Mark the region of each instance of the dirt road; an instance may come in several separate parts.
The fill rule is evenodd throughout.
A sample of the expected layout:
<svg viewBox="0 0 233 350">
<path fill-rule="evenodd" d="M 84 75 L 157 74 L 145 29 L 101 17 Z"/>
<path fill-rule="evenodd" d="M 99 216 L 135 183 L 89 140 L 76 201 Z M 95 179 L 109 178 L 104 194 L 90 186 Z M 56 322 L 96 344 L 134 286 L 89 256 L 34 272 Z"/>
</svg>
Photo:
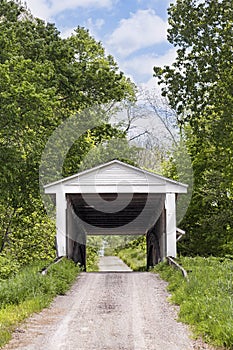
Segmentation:
<svg viewBox="0 0 233 350">
<path fill-rule="evenodd" d="M 102 272 L 118 272 L 116 271 L 123 272 L 128 272 L 132 271 L 122 260 L 115 256 L 109 256 L 104 257 L 101 257 L 99 263 L 99 271 Z"/>
<path fill-rule="evenodd" d="M 173 306 L 166 301 L 168 295 L 166 291 L 166 283 L 153 273 L 117 272 L 99 272 L 97 273 L 82 273 L 67 295 L 57 297 L 51 307 L 32 317 L 14 335 L 13 340 L 3 349 L 32 350 L 141 350 L 189 350 L 194 349 L 192 342 L 189 338 L 186 326 L 176 321 L 176 312 Z M 101 271 L 113 269 L 114 265 L 117 271 L 127 268 L 121 261 L 117 263 L 117 258 L 111 259 L 101 259 Z"/>
</svg>

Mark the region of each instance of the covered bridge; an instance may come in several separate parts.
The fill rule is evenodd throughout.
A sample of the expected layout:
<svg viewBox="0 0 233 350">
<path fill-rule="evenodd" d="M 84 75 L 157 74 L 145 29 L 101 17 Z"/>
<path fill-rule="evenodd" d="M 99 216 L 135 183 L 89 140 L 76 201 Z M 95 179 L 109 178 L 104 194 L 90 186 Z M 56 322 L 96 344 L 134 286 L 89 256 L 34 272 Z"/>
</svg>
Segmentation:
<svg viewBox="0 0 233 350">
<path fill-rule="evenodd" d="M 168 256 L 176 257 L 176 242 L 177 238 L 176 217 L 176 202 L 178 194 L 186 193 L 188 185 L 183 184 L 119 161 L 115 160 L 109 162 L 52 183 L 44 185 L 45 193 L 56 196 L 56 231 L 57 255 L 71 258 L 85 267 L 86 259 L 86 235 L 147 235 L 147 267 L 153 266 L 159 261 Z"/>
</svg>

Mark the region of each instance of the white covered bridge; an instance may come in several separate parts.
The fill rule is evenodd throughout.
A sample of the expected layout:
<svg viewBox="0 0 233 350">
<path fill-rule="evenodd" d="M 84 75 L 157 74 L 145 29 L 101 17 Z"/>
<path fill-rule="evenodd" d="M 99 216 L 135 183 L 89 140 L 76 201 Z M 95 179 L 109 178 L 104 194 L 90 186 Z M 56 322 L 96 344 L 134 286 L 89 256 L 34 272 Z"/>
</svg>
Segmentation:
<svg viewBox="0 0 233 350">
<path fill-rule="evenodd" d="M 176 242 L 177 238 L 176 219 L 176 204 L 177 194 L 187 193 L 187 185 L 177 182 L 119 161 L 114 160 L 44 186 L 45 194 L 56 195 L 56 228 L 57 256 L 67 256 L 85 267 L 86 256 L 85 251 L 87 235 L 147 235 L 147 267 L 153 266 L 159 261 L 168 256 L 176 257 Z"/>
</svg>

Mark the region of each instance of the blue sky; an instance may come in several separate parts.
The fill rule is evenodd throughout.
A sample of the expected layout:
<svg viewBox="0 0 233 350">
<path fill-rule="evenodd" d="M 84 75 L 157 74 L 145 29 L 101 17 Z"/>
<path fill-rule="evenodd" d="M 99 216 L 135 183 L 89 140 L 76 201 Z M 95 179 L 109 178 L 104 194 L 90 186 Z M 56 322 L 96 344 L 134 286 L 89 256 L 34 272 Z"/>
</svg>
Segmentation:
<svg viewBox="0 0 233 350">
<path fill-rule="evenodd" d="M 56 24 L 63 37 L 69 36 L 78 25 L 89 29 L 91 34 L 96 40 L 101 41 L 107 52 L 113 55 L 121 70 L 137 84 L 144 86 L 152 86 L 157 83 L 153 77 L 153 66 L 157 65 L 160 66 L 173 63 L 175 56 L 175 49 L 168 43 L 166 38 L 167 22 L 167 9 L 172 0 L 26 0 L 27 4 L 34 16 Z"/>
</svg>

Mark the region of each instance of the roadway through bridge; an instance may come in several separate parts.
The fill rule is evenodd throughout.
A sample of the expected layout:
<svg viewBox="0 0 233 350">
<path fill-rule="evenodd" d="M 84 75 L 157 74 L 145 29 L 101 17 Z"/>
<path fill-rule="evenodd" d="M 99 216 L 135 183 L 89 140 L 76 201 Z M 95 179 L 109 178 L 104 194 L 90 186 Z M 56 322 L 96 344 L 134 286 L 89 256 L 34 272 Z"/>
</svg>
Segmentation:
<svg viewBox="0 0 233 350">
<path fill-rule="evenodd" d="M 176 321 L 177 314 L 175 308 L 167 300 L 166 283 L 155 274 L 147 272 L 130 272 L 123 262 L 115 258 L 101 258 L 101 272 L 93 273 L 82 272 L 67 295 L 57 297 L 51 307 L 30 318 L 25 325 L 20 327 L 10 343 L 3 350 L 114 350 L 177 350 L 208 349 L 194 346 L 194 342 L 190 339 L 188 330 L 186 326 Z M 117 272 L 110 271 L 115 269 Z"/>
</svg>

